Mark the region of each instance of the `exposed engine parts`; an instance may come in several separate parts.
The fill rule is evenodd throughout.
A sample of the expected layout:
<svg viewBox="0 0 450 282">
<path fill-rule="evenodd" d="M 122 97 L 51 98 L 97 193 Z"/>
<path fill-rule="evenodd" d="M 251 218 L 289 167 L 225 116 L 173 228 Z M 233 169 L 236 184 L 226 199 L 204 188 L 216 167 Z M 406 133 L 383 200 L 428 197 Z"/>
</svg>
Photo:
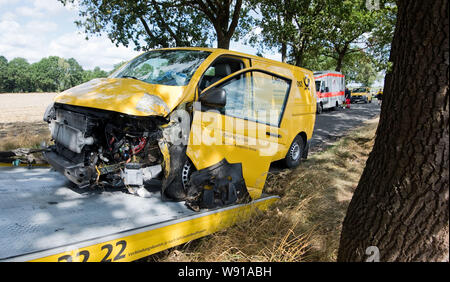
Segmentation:
<svg viewBox="0 0 450 282">
<path fill-rule="evenodd" d="M 50 128 L 55 144 L 50 152 L 45 152 L 46 158 L 53 167 L 63 173 L 73 182 L 83 188 L 95 185 L 107 185 L 115 187 L 128 186 L 143 186 L 146 181 L 158 177 L 161 171 L 162 156 L 159 150 L 158 141 L 162 136 L 158 126 L 165 123 L 164 119 L 157 118 L 139 118 L 110 112 L 65 105 L 55 104 L 54 109 L 45 119 L 50 124 Z"/>
<path fill-rule="evenodd" d="M 81 188 L 96 187 L 100 186 L 104 187 L 125 188 L 129 193 L 148 198 L 151 194 L 144 188 L 150 183 L 159 183 L 162 198 L 166 200 L 186 201 L 186 205 L 195 210 L 245 202 L 250 199 L 242 175 L 242 168 L 240 164 L 230 164 L 225 160 L 210 168 L 197 171 L 186 155 L 186 145 L 190 133 L 186 130 L 186 111 L 173 112 L 169 120 L 159 116 L 143 117 L 130 116 L 114 112 L 55 103 L 45 114 L 44 120 L 48 122 L 55 145 L 43 153 L 47 161 L 57 170 L 62 173 L 72 182 Z"/>
</svg>

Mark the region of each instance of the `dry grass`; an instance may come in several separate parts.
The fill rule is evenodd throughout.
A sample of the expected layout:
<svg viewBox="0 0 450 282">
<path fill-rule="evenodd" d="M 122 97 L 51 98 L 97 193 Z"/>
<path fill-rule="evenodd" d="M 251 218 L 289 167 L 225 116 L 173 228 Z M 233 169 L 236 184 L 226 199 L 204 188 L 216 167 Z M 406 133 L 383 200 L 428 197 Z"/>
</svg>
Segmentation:
<svg viewBox="0 0 450 282">
<path fill-rule="evenodd" d="M 42 142 L 49 142 L 51 138 L 49 129 L 47 124 L 43 122 L 15 122 L 13 123 L 0 123 L 0 151 L 4 151 L 11 150 L 18 148 L 39 148 Z"/>
<path fill-rule="evenodd" d="M 367 123 L 362 127 L 354 131 L 348 136 L 341 139 L 328 149 L 312 156 L 295 170 L 284 170 L 280 172 L 269 174 L 265 189 L 267 193 L 280 195 L 281 199 L 266 212 L 259 212 L 254 218 L 208 236 L 168 250 L 146 258 L 147 261 L 279 261 L 285 262 L 296 261 L 336 261 L 342 222 L 348 205 L 364 168 L 365 163 L 373 145 L 378 118 Z"/>
</svg>

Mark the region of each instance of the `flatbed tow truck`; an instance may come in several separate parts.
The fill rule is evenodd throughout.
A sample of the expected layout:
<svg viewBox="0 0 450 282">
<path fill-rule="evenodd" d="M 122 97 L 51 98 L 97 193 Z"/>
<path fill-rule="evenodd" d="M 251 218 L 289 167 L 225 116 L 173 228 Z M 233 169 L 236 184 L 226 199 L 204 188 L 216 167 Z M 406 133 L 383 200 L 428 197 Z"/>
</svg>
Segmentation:
<svg viewBox="0 0 450 282">
<path fill-rule="evenodd" d="M 197 212 L 191 210 L 182 202 L 172 202 L 162 201 L 159 192 L 153 191 L 150 198 L 143 198 L 117 190 L 84 190 L 73 187 L 64 176 L 47 167 L 12 167 L 4 165 L 0 167 L 0 261 L 69 262 L 92 262 L 96 261 L 115 262 L 133 261 L 221 230 L 247 218 L 258 210 L 265 210 L 279 197 L 265 195 L 247 204 L 239 204 Z"/>
</svg>

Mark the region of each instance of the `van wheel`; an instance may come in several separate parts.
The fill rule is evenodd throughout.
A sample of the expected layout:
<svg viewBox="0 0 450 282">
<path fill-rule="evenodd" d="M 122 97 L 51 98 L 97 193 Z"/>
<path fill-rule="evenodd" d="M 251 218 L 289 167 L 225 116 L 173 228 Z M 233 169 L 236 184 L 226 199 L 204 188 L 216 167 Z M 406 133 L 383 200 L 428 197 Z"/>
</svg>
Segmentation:
<svg viewBox="0 0 450 282">
<path fill-rule="evenodd" d="M 323 107 L 322 103 L 319 103 L 317 106 L 317 114 L 321 114 L 323 111 Z"/>
<path fill-rule="evenodd" d="M 189 159 L 186 154 L 186 147 L 178 146 L 173 146 L 177 148 L 170 151 L 171 155 L 170 171 L 169 176 L 163 179 L 163 188 L 164 196 L 171 200 L 178 201 L 182 201 L 186 199 L 187 193 L 187 184 L 189 181 L 190 176 L 195 169 L 195 167 Z M 181 166 L 178 164 L 184 164 Z"/>
<path fill-rule="evenodd" d="M 190 178 L 191 174 L 196 170 L 195 167 L 189 159 L 188 158 L 182 168 L 181 175 L 181 180 L 183 187 L 184 191 L 187 191 Z"/>
<path fill-rule="evenodd" d="M 291 145 L 285 158 L 285 163 L 288 168 L 293 168 L 297 167 L 300 163 L 304 148 L 304 142 L 302 137 L 301 136 L 297 136 L 293 141 Z"/>
</svg>

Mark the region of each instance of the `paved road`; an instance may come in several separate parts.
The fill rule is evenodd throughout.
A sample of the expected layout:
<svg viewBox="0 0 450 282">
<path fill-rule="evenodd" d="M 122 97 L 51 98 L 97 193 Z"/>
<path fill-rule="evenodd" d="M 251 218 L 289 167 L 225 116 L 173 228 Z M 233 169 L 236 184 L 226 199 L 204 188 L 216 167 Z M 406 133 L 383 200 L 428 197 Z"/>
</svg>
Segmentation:
<svg viewBox="0 0 450 282">
<path fill-rule="evenodd" d="M 372 119 L 379 115 L 380 111 L 380 106 L 376 103 L 362 104 L 352 104 L 350 109 L 342 109 L 331 111 L 325 111 L 321 114 L 316 116 L 316 122 L 314 131 L 310 146 L 310 152 L 315 152 L 323 148 L 332 143 L 337 139 L 345 135 L 350 130 L 363 124 L 363 122 Z"/>
<path fill-rule="evenodd" d="M 309 154 L 320 151 L 332 144 L 338 139 L 348 134 L 348 131 L 362 125 L 366 121 L 378 116 L 380 112 L 380 107 L 375 100 L 374 102 L 367 104 L 352 104 L 350 109 L 328 110 L 319 115 L 316 115 L 316 123 L 312 139 L 310 141 L 310 145 Z M 271 172 L 276 172 L 284 169 L 285 167 L 283 161 L 273 162 L 270 169 Z"/>
</svg>

